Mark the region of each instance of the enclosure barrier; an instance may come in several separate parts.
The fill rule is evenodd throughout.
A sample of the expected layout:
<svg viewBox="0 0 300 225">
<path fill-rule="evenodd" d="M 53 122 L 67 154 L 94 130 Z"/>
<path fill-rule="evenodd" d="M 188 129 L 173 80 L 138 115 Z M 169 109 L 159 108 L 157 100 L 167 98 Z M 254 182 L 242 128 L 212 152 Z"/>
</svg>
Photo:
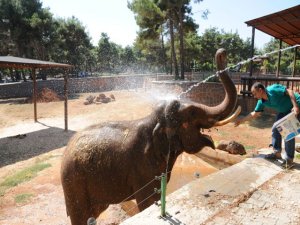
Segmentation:
<svg viewBox="0 0 300 225">
<path fill-rule="evenodd" d="M 250 96 L 252 95 L 251 91 L 251 87 L 253 83 L 257 82 L 261 82 L 262 83 L 266 86 L 270 85 L 275 83 L 284 85 L 285 86 L 290 89 L 291 89 L 296 92 L 299 92 L 300 86 L 300 78 L 298 77 L 273 77 L 267 76 L 261 77 L 241 76 L 241 80 L 242 90 L 239 92 L 244 96 Z"/>
</svg>

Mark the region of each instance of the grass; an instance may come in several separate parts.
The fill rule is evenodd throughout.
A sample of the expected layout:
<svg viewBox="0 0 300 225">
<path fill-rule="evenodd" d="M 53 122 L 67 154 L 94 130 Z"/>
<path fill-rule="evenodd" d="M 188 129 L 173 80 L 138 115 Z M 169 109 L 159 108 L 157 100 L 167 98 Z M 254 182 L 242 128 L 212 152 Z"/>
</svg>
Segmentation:
<svg viewBox="0 0 300 225">
<path fill-rule="evenodd" d="M 245 150 L 248 151 L 256 148 L 254 147 L 256 146 L 245 146 Z"/>
<path fill-rule="evenodd" d="M 24 203 L 28 201 L 33 195 L 34 194 L 28 193 L 25 193 L 17 195 L 16 194 L 15 199 L 14 197 L 16 203 Z"/>
<path fill-rule="evenodd" d="M 6 177 L 4 181 L 1 183 L 0 184 L 0 196 L 3 196 L 6 190 L 12 187 L 16 186 L 21 183 L 25 182 L 35 177 L 39 171 L 41 171 L 51 166 L 51 164 L 47 163 L 37 163 L 18 172 L 10 176 Z"/>
</svg>

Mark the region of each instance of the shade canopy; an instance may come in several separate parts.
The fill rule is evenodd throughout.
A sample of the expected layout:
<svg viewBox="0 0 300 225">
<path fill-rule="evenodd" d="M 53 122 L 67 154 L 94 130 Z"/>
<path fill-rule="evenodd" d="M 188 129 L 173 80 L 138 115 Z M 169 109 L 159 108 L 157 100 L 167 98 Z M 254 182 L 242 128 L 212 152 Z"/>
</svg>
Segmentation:
<svg viewBox="0 0 300 225">
<path fill-rule="evenodd" d="M 23 58 L 10 56 L 0 56 L 0 68 L 22 69 L 30 69 L 32 70 L 33 80 L 33 92 L 34 114 L 34 121 L 37 122 L 37 86 L 35 70 L 39 68 L 65 68 L 66 70 L 74 66 L 68 64 L 64 64 L 52 62 Z M 68 98 L 67 94 L 68 90 L 67 89 L 68 77 L 66 74 L 64 77 L 64 111 L 65 117 L 64 115 L 65 123 L 65 131 L 69 130 L 68 129 L 68 113 L 67 106 Z"/>
<path fill-rule="evenodd" d="M 37 68 L 68 68 L 72 67 L 72 66 L 68 64 L 64 64 L 47 61 L 44 61 L 32 59 L 18 57 L 8 56 L 0 56 L 0 67 L 3 68 L 14 68 L 18 69 Z"/>
<path fill-rule="evenodd" d="M 290 45 L 300 44 L 300 5 L 298 5 L 293 7 L 271 14 L 258 18 L 245 22 L 249 26 L 251 26 L 265 33 Z"/>
</svg>

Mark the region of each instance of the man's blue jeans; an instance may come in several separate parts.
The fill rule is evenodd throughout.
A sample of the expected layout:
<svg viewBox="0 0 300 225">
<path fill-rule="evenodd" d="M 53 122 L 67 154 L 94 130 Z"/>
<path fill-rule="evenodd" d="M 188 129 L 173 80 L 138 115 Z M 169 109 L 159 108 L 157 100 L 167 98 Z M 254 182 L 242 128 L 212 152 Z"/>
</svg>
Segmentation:
<svg viewBox="0 0 300 225">
<path fill-rule="evenodd" d="M 272 144 L 275 152 L 281 152 L 282 148 L 282 137 L 278 130 L 274 127 L 272 130 Z M 294 158 L 295 150 L 295 138 L 294 138 L 290 140 L 286 142 L 286 141 L 284 142 L 285 146 L 285 151 L 288 158 L 288 159 L 292 159 Z M 282 113 L 278 113 L 276 117 L 276 121 L 277 121 L 285 116 L 291 112 L 289 111 L 290 112 Z M 299 117 L 298 118 L 299 120 Z"/>
</svg>

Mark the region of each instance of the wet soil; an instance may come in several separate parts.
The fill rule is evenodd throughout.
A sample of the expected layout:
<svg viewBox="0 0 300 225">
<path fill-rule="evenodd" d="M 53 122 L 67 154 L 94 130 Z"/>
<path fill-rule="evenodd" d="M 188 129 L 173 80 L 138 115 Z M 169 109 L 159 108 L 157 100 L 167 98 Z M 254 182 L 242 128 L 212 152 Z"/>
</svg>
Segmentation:
<svg viewBox="0 0 300 225">
<path fill-rule="evenodd" d="M 83 94 L 71 97 L 68 104 L 69 126 L 69 132 L 64 132 L 64 116 L 63 102 L 38 103 L 38 123 L 33 123 L 33 104 L 23 103 L 22 99 L 0 100 L 0 184 L 7 177 L 38 162 L 48 163 L 52 165 L 37 174 L 35 178 L 11 188 L 5 190 L 0 196 L 0 224 L 56 224 L 71 224 L 67 216 L 60 179 L 60 164 L 62 154 L 69 139 L 75 132 L 95 123 L 113 120 L 132 120 L 144 117 L 150 113 L 157 103 L 159 99 L 154 99 L 152 95 L 142 90 L 135 91 L 113 91 L 104 94 L 113 94 L 117 100 L 106 104 L 95 104 L 87 105 L 83 104 L 87 96 L 100 94 L 99 93 Z M 235 128 L 232 123 L 217 129 L 207 130 L 217 144 L 222 140 L 234 140 L 244 145 L 247 152 L 253 152 L 259 149 L 267 147 L 270 142 L 270 128 L 273 122 L 273 116 L 265 116 L 251 123 L 247 123 Z M 168 194 L 199 176 L 204 176 L 219 170 L 193 155 L 184 154 L 179 156 L 172 174 L 170 183 L 168 185 Z M 103 224 L 116 224 L 138 212 L 134 200 L 109 207 L 98 219 Z M 30 196 L 21 201 L 17 200 L 20 195 Z"/>
</svg>

